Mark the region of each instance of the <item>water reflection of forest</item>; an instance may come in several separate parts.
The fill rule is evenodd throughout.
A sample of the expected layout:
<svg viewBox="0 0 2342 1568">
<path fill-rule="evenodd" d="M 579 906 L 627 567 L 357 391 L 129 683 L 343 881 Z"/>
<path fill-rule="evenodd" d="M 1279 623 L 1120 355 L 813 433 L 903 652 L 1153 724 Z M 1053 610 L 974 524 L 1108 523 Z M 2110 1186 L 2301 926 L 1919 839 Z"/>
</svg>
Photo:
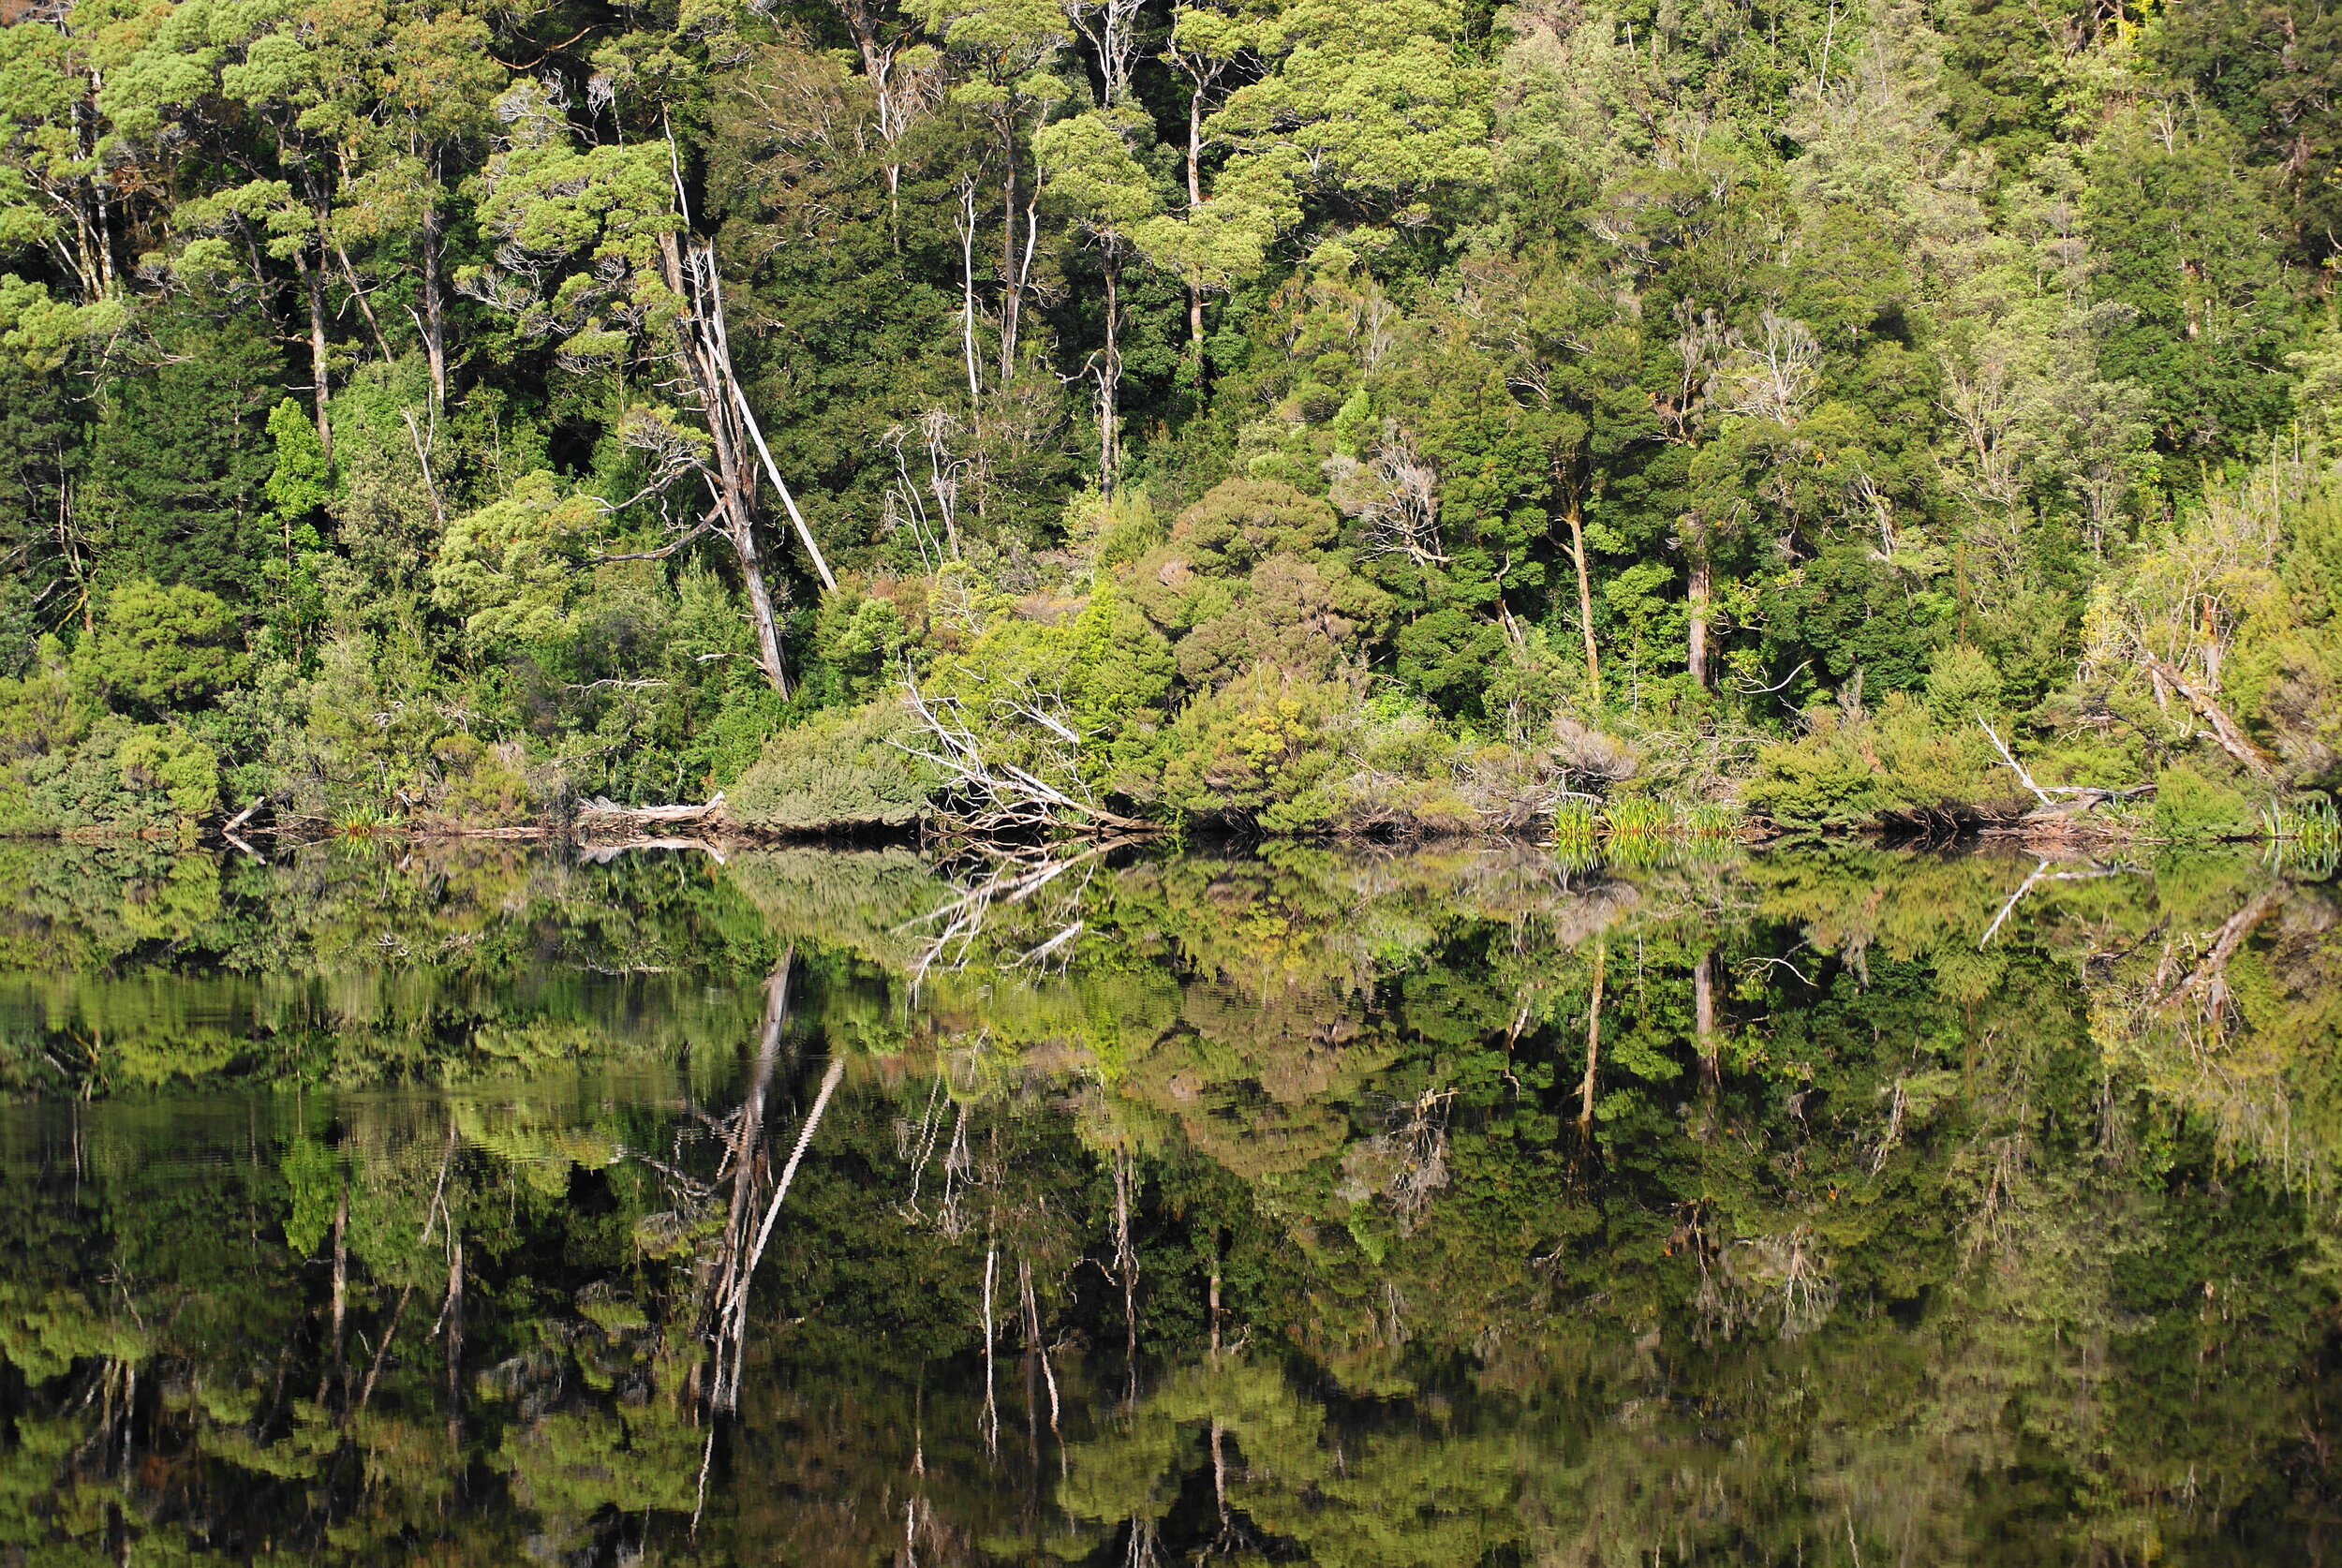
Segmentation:
<svg viewBox="0 0 2342 1568">
<path fill-rule="evenodd" d="M 311 849 L 275 865 L 154 850 L 0 849 L 0 1215 L 11 1266 L 0 1280 L 0 1550 L 24 1561 L 285 1556 L 309 1561 L 1414 1563 L 2311 1561 L 2328 1520 L 2342 944 L 2334 893 L 2242 858 L 2125 866 L 1858 849 L 1574 866 L 1530 849 L 1064 858 L 937 870 L 908 852 L 622 856 L 601 865 L 509 850 Z"/>
</svg>

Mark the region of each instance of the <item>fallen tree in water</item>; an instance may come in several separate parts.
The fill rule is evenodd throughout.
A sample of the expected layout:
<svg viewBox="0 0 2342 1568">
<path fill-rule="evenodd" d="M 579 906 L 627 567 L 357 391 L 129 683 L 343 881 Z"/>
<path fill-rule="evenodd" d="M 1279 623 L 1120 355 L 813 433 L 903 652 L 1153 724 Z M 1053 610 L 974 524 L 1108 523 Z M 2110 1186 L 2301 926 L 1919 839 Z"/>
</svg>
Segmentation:
<svg viewBox="0 0 2342 1568">
<path fill-rule="evenodd" d="M 627 807 L 598 795 L 578 808 L 575 826 L 579 837 L 592 844 L 615 838 L 678 837 L 677 830 L 696 830 L 701 834 L 721 833 L 732 826 L 724 793 L 719 791 L 705 803 Z"/>
</svg>

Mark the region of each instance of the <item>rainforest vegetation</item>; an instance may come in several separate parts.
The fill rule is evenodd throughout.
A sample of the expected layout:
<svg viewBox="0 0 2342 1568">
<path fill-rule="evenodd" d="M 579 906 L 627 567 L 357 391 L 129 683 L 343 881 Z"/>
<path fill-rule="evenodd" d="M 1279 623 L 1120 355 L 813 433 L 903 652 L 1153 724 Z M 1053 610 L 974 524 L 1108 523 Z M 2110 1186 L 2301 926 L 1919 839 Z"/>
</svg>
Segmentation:
<svg viewBox="0 0 2342 1568">
<path fill-rule="evenodd" d="M 2342 203 L 2342 32 L 2315 0 L 6 0 L 0 56 L 0 828 L 188 833 L 264 800 L 257 823 L 506 826 L 567 821 L 582 803 L 725 803 L 741 825 L 1199 823 L 1289 834 L 1523 829 L 1555 817 L 1969 826 L 2046 808 L 2172 839 L 2246 835 L 2320 802 L 2342 771 L 2342 337 L 2334 292 Z"/>
</svg>

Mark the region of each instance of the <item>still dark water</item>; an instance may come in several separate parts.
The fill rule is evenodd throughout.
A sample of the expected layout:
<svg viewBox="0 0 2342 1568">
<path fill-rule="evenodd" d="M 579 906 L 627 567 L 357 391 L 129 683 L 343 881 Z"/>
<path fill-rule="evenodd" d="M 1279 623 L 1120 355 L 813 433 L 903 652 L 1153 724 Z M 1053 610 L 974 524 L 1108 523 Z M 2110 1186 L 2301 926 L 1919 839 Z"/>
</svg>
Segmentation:
<svg viewBox="0 0 2342 1568">
<path fill-rule="evenodd" d="M 0 1564 L 112 1562 L 1490 1565 L 2315 1563 L 2341 1555 L 2342 906 L 2330 880 L 2247 856 L 2117 865 L 1860 850 L 1646 855 L 1573 865 L 1534 849 L 1343 854 L 1304 848 L 941 872 L 909 853 L 627 853 L 603 864 L 506 849 L 314 848 L 268 865 L 197 853 L 0 845 Z"/>
</svg>

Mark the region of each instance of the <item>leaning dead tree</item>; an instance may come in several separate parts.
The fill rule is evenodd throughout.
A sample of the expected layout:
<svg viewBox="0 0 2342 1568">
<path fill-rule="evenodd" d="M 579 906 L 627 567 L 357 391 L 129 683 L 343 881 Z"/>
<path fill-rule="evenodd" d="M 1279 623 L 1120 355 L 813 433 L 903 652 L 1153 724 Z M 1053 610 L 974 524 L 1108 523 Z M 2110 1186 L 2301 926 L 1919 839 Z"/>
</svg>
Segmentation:
<svg viewBox="0 0 2342 1568">
<path fill-rule="evenodd" d="M 1074 829 L 1092 834 L 1134 835 L 1152 833 L 1154 825 L 1112 812 L 1098 803 L 1080 768 L 1084 737 L 1069 719 L 1062 700 L 1021 683 L 995 694 L 986 714 L 973 715 L 958 697 L 926 692 L 907 668 L 902 700 L 917 726 L 920 744 L 892 743 L 941 773 L 944 784 L 938 825 L 948 835 L 994 842 Z"/>
<path fill-rule="evenodd" d="M 2125 788 L 2096 786 L 2043 786 L 2038 784 L 1989 721 L 1980 715 L 1976 716 L 1978 724 L 2006 765 L 2038 803 L 2038 813 L 2086 811 L 2109 801 L 2129 799 L 2155 792 L 2154 784 Z"/>
<path fill-rule="evenodd" d="M 772 456 L 731 360 L 722 300 L 712 246 L 693 239 L 686 247 L 671 233 L 662 237 L 662 257 L 670 288 L 677 297 L 676 340 L 687 389 L 705 422 L 711 461 L 701 466 L 717 504 L 710 519 L 731 546 L 740 569 L 750 617 L 758 637 L 760 667 L 777 692 L 788 694 L 777 617 L 759 546 L 753 514 L 759 465 L 782 502 L 823 586 L 835 589 L 835 579 Z"/>
<path fill-rule="evenodd" d="M 490 308 L 512 316 L 527 335 L 560 334 L 556 361 L 573 370 L 637 368 L 660 391 L 662 407 L 631 409 L 620 422 L 620 438 L 645 454 L 662 497 L 682 478 L 701 481 L 707 504 L 669 519 L 669 537 L 660 548 L 595 557 L 601 561 L 667 557 L 711 533 L 730 545 L 757 643 L 756 663 L 775 690 L 787 693 L 774 587 L 759 526 L 760 496 L 767 481 L 823 587 L 835 587 L 834 576 L 775 461 L 731 357 L 724 297 L 713 246 L 695 229 L 679 151 L 671 133 L 665 146 L 671 184 L 662 199 L 645 187 L 640 151 L 656 158 L 653 142 L 609 160 L 613 147 L 576 160 L 587 172 L 546 182 L 533 157 L 571 139 L 568 100 L 556 79 L 525 83 L 498 99 L 497 115 L 507 128 L 484 178 L 490 197 L 482 232 L 497 243 L 493 265 L 464 269 L 457 288 Z M 551 294 L 546 287 L 581 245 L 594 247 L 591 272 L 571 274 Z M 435 512 L 444 515 L 422 434 L 410 427 Z"/>
</svg>

